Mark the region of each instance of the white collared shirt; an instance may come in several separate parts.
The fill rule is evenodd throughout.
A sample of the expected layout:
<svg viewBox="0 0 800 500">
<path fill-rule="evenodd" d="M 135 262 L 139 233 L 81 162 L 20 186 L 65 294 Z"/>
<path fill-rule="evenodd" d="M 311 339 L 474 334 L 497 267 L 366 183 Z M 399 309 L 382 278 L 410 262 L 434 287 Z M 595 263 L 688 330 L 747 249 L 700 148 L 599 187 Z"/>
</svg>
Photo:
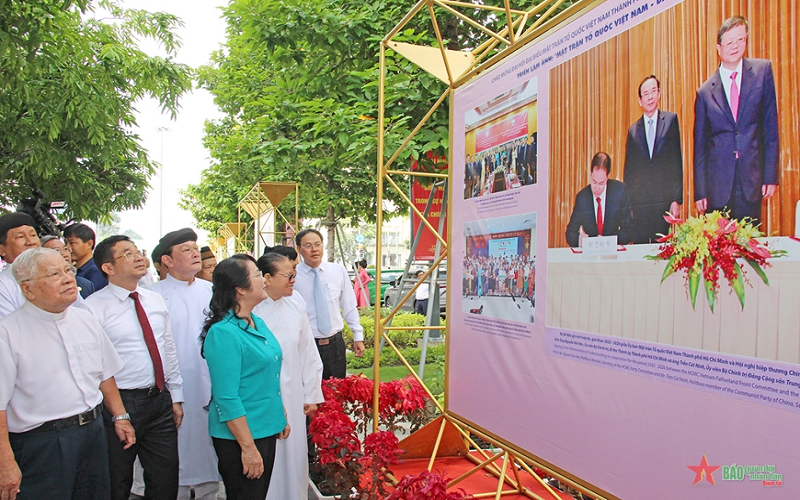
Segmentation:
<svg viewBox="0 0 800 500">
<path fill-rule="evenodd" d="M 5 269 L 0 274 L 0 318 L 4 317 L 21 306 L 26 301 L 19 285 L 14 278 L 12 273 L 10 264 L 6 264 Z"/>
<path fill-rule="evenodd" d="M 721 63 L 719 67 L 720 78 L 724 89 L 727 101 L 730 108 L 730 103 L 731 79 L 732 72 L 737 72 L 736 81 L 737 86 L 741 95 L 742 69 L 742 61 L 741 58 L 735 70 L 727 70 Z"/>
<path fill-rule="evenodd" d="M 306 303 L 306 311 L 315 338 L 326 338 L 343 329 L 344 324 L 342 316 L 352 331 L 355 341 L 363 341 L 363 330 L 361 326 L 355 297 L 347 271 L 341 264 L 328 262 L 322 262 L 318 267 L 321 281 L 327 288 L 328 309 L 330 317 L 331 332 L 320 332 L 317 327 L 314 294 L 314 274 L 309 266 L 304 263 L 297 265 L 297 276 L 294 288 L 302 296 Z"/>
<path fill-rule="evenodd" d="M 607 184 L 600 196 L 600 205 L 602 209 L 604 228 L 607 219 L 606 204 L 606 196 L 608 188 L 608 184 Z M 597 211 L 598 205 L 596 200 L 597 196 L 592 192 L 590 191 L 592 195 L 592 202 L 594 209 L 595 217 L 595 221 L 597 221 Z"/>
<path fill-rule="evenodd" d="M 133 299 L 129 297 L 130 291 L 110 283 L 106 287 L 87 298 L 84 305 L 97 317 L 124 363 L 124 367 L 115 377 L 119 389 L 137 389 L 148 388 L 156 385 L 153 364 L 146 344 Z M 168 310 L 162 296 L 152 291 L 137 286 L 140 301 L 148 318 L 157 344 L 163 367 L 166 386 L 172 397 L 173 402 L 183 402 L 183 384 L 178 361 L 175 343 L 172 335 Z"/>
<path fill-rule="evenodd" d="M 67 308 L 64 312 L 55 314 L 42 310 L 29 302 L 25 303 L 0 321 L 0 410 L 6 411 L 9 431 L 17 433 L 28 431 L 46 422 L 83 413 L 97 406 L 104 399 L 99 389 L 100 383 L 112 377 L 122 368 L 123 364 L 99 322 L 90 312 L 73 307 Z"/>
<path fill-rule="evenodd" d="M 646 142 L 649 146 L 652 140 L 653 150 L 655 146 L 655 138 L 657 133 L 658 121 L 659 110 L 657 108 L 654 112 L 652 117 L 649 117 L 645 114 L 643 114 L 644 126 L 645 126 Z M 652 120 L 653 124 L 652 137 L 650 137 L 649 121 Z M 649 150 L 650 156 L 652 158 L 653 151 L 651 150 Z"/>
</svg>

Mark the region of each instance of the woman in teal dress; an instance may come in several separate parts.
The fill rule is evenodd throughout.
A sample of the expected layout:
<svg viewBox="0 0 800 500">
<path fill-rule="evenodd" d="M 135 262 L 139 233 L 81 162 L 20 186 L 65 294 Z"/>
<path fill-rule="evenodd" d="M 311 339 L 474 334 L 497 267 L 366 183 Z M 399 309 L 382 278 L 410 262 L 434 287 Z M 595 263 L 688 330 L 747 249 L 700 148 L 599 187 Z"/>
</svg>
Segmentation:
<svg viewBox="0 0 800 500">
<path fill-rule="evenodd" d="M 211 311 L 201 334 L 203 354 L 208 364 L 211 380 L 211 401 L 209 407 L 209 430 L 218 459 L 218 466 L 229 500 L 263 500 L 267 494 L 275 456 L 276 440 L 288 438 L 289 430 L 280 390 L 280 376 L 282 357 L 280 345 L 261 318 L 251 313 L 252 309 L 267 297 L 265 282 L 252 256 L 237 254 L 219 263 L 212 276 L 213 294 L 209 307 Z"/>
</svg>

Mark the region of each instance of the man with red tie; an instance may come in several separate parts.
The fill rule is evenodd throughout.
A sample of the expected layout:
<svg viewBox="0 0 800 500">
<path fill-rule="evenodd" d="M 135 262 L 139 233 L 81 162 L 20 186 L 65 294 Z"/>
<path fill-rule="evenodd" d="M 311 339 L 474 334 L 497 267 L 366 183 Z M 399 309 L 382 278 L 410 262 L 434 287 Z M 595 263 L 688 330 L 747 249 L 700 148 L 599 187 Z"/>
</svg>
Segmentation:
<svg viewBox="0 0 800 500">
<path fill-rule="evenodd" d="M 744 58 L 748 36 L 748 23 L 742 16 L 733 16 L 725 21 L 718 31 L 716 47 L 721 61 L 719 68 L 698 90 L 695 105 L 694 142 L 694 171 L 695 203 L 699 212 L 729 209 L 734 220 L 749 217 L 758 222 L 761 217 L 762 199 L 769 198 L 775 194 L 779 180 L 779 141 L 776 92 L 771 62 L 767 60 Z"/>
<path fill-rule="evenodd" d="M 154 499 L 173 500 L 177 497 L 179 465 L 178 450 L 178 428 L 182 421 L 183 384 L 166 304 L 160 295 L 138 286 L 139 279 L 147 272 L 146 259 L 127 236 L 117 235 L 105 239 L 95 247 L 93 258 L 97 266 L 109 281 L 109 285 L 89 297 L 85 305 L 99 320 L 124 364 L 123 368 L 117 375 L 117 384 L 138 438 L 135 446 L 125 449 L 110 435 L 108 442 L 112 500 L 128 500 L 132 486 L 134 461 L 138 455 L 144 471 L 145 497 Z M 103 414 L 107 425 L 113 425 L 111 414 Z"/>
<path fill-rule="evenodd" d="M 578 247 L 584 237 L 591 237 L 617 235 L 619 244 L 628 244 L 631 240 L 631 227 L 632 209 L 625 185 L 621 182 L 609 178 L 611 167 L 611 161 L 609 155 L 603 152 L 598 152 L 592 159 L 590 169 L 590 177 L 591 183 L 580 191 L 577 195 L 571 216 L 565 234 L 568 245 L 572 247 Z"/>
</svg>

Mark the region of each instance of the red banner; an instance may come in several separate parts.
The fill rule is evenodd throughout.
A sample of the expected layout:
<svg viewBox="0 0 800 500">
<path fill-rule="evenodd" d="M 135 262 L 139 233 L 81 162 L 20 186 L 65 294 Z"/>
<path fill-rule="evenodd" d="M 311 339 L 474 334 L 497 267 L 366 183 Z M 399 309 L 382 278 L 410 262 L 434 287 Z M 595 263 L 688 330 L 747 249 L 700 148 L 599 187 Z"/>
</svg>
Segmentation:
<svg viewBox="0 0 800 500">
<path fill-rule="evenodd" d="M 414 260 L 434 260 L 435 250 L 437 239 L 435 235 L 423 224 L 419 243 L 414 256 Z M 412 184 L 411 193 L 411 198 L 414 205 L 420 213 L 424 213 L 433 185 L 432 183 L 426 186 L 421 185 L 416 179 Z M 433 228 L 438 230 L 439 226 L 439 221 L 442 210 L 443 191 L 441 186 L 436 188 L 436 192 L 427 219 Z M 416 234 L 417 229 L 420 223 L 420 219 L 413 210 L 411 219 L 412 223 L 411 233 L 412 239 Z M 442 237 L 446 240 L 447 237 L 446 232 L 447 225 L 445 212 L 445 220 Z M 412 170 L 417 170 L 417 162 L 412 162 Z M 444 169 L 445 173 L 447 168 L 445 165 Z"/>
<path fill-rule="evenodd" d="M 528 131 L 528 110 L 523 111 L 508 117 L 499 122 L 480 129 L 475 133 L 476 149 L 475 153 L 478 153 L 527 135 Z"/>
</svg>

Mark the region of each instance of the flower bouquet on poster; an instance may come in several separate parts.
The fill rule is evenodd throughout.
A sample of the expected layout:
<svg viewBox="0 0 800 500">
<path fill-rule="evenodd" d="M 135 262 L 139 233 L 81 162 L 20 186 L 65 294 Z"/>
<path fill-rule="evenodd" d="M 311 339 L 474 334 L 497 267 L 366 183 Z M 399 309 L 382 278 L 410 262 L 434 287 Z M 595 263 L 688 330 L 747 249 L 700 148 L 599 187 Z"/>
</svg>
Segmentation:
<svg viewBox="0 0 800 500">
<path fill-rule="evenodd" d="M 766 285 L 770 284 L 764 268 L 770 266 L 769 259 L 783 256 L 787 253 L 783 250 L 772 250 L 766 244 L 755 239 L 764 236 L 748 217 L 742 220 L 730 220 L 727 213 L 715 211 L 696 217 L 691 217 L 686 221 L 666 215 L 665 220 L 673 226 L 673 232 L 657 240 L 662 244 L 657 255 L 646 257 L 652 260 L 668 260 L 661 281 L 678 271 L 684 271 L 689 296 L 694 309 L 699 285 L 702 280 L 709 306 L 713 313 L 719 287 L 720 275 L 726 279 L 737 296 L 743 309 L 745 304 L 745 284 L 749 284 L 743 265 L 746 262 Z"/>
</svg>

